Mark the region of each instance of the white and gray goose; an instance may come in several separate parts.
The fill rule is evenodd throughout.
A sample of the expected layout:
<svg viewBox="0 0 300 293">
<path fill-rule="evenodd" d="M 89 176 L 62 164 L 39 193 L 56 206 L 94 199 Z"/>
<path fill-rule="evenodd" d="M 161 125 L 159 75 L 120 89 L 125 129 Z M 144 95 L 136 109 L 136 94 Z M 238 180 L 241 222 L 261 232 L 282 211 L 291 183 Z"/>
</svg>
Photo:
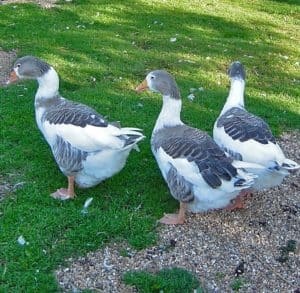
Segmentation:
<svg viewBox="0 0 300 293">
<path fill-rule="evenodd" d="M 159 222 L 166 224 L 182 224 L 185 219 L 185 211 L 187 209 L 193 212 L 200 212 L 227 207 L 231 205 L 231 201 L 237 197 L 241 190 L 249 188 L 252 185 L 254 176 L 246 173 L 241 169 L 243 162 L 235 161 L 226 155 L 213 140 L 210 136 L 198 129 L 187 126 L 181 120 L 180 115 L 182 104 L 179 90 L 175 81 L 171 75 L 165 71 L 161 70 L 156 70 L 149 73 L 146 78 L 136 89 L 139 92 L 148 88 L 152 91 L 161 93 L 163 97 L 163 105 L 152 133 L 151 144 L 152 151 L 157 161 L 159 167 L 173 197 L 180 202 L 180 207 L 179 214 L 166 214 Z"/>
<path fill-rule="evenodd" d="M 51 148 L 54 157 L 60 169 L 68 178 L 68 189 L 62 188 L 51 194 L 52 197 L 63 200 L 75 197 L 74 186 L 74 180 L 79 187 L 85 188 L 94 186 L 117 173 L 123 168 L 130 152 L 133 148 L 137 148 L 137 143 L 145 138 L 138 128 L 122 128 L 114 123 L 109 122 L 94 110 L 88 106 L 65 99 L 59 93 L 59 78 L 54 68 L 45 62 L 33 56 L 26 56 L 17 60 L 14 65 L 7 83 L 13 83 L 20 79 L 37 79 L 39 86 L 35 98 L 35 107 L 36 121 L 39 128 Z"/>
<path fill-rule="evenodd" d="M 231 86 L 229 95 L 220 115 L 216 121 L 214 126 L 213 135 L 215 141 L 221 148 L 235 158 L 248 162 L 259 164 L 263 168 L 251 169 L 246 169 L 252 172 L 258 176 L 252 188 L 255 190 L 260 190 L 273 187 L 281 184 L 283 178 L 291 172 L 298 170 L 300 167 L 296 162 L 286 158 L 284 154 L 273 135 L 267 123 L 260 118 L 247 111 L 244 106 L 244 94 L 246 74 L 243 65 L 238 61 L 232 63 L 228 71 L 229 76 L 231 80 Z"/>
</svg>

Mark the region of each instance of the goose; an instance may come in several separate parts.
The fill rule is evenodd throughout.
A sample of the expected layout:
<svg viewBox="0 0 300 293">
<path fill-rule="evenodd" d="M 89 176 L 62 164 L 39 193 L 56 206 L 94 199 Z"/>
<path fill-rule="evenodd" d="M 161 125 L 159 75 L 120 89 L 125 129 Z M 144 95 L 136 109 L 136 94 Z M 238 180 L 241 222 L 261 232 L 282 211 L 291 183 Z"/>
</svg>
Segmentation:
<svg viewBox="0 0 300 293">
<path fill-rule="evenodd" d="M 167 214 L 158 221 L 164 224 L 183 224 L 185 221 L 185 216 L 186 210 L 197 213 L 226 207 L 235 208 L 236 203 L 232 204 L 231 201 L 237 197 L 241 190 L 249 188 L 252 184 L 255 176 L 249 173 L 244 172 L 242 168 L 243 162 L 235 161 L 226 155 L 210 136 L 198 129 L 188 126 L 181 121 L 180 115 L 182 104 L 180 93 L 175 80 L 169 73 L 163 70 L 154 70 L 147 75 L 145 80 L 136 88 L 137 93 L 149 89 L 153 92 L 157 92 L 161 94 L 163 98 L 163 105 L 154 127 L 151 139 L 151 149 L 160 169 L 161 173 L 169 188 L 171 195 L 180 202 L 179 214 Z"/>
<path fill-rule="evenodd" d="M 225 104 L 221 112 L 214 125 L 213 133 L 213 137 L 216 143 L 226 152 L 236 159 L 261 165 L 263 168 L 247 169 L 257 175 L 257 177 L 252 187 L 253 190 L 259 190 L 268 189 L 275 186 L 280 185 L 283 180 L 290 172 L 294 172 L 300 168 L 299 164 L 285 157 L 283 152 L 272 133 L 270 128 L 264 120 L 247 111 L 244 105 L 244 95 L 246 75 L 243 65 L 238 61 L 232 63 L 228 71 L 228 74 L 231 80 L 231 84 L 230 91 Z M 251 193 L 250 190 L 245 193 Z"/>
<path fill-rule="evenodd" d="M 109 122 L 101 115 L 91 108 L 83 104 L 79 103 L 63 98 L 59 93 L 59 78 L 57 73 L 53 67 L 44 61 L 34 56 L 25 56 L 16 60 L 11 71 L 7 84 L 14 83 L 21 79 L 35 79 L 38 83 L 38 89 L 35 96 L 35 116 L 37 125 L 50 147 L 55 160 L 60 170 L 68 179 L 68 189 L 62 188 L 51 194 L 53 198 L 62 200 L 71 199 L 75 197 L 74 182 L 81 188 L 87 188 L 92 187 L 119 172 L 125 165 L 128 155 L 133 148 L 137 148 L 137 143 L 141 141 L 144 137 L 139 128 L 121 128 L 117 123 Z"/>
</svg>

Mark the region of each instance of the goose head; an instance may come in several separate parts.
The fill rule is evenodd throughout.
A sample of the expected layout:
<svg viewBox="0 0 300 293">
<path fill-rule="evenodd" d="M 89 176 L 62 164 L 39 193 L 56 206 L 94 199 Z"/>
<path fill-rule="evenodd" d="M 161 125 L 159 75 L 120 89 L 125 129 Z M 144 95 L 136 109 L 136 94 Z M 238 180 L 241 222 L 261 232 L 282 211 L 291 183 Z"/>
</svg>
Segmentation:
<svg viewBox="0 0 300 293">
<path fill-rule="evenodd" d="M 160 113 L 157 119 L 155 126 L 153 130 L 153 135 L 159 130 L 167 127 L 171 127 L 184 124 L 180 120 L 180 115 L 182 103 L 179 90 L 176 83 L 175 79 L 167 72 L 163 70 L 157 70 L 149 72 L 145 79 L 136 89 L 137 93 L 148 89 L 153 92 L 157 92 L 161 94 L 163 98 L 163 105 Z"/>
<path fill-rule="evenodd" d="M 241 62 L 237 61 L 234 61 L 230 66 L 228 70 L 228 74 L 231 79 L 236 79 L 245 80 L 246 76 L 245 70 L 244 67 Z"/>
<path fill-rule="evenodd" d="M 161 70 L 156 70 L 149 73 L 148 73 L 145 79 L 136 89 L 137 92 L 141 92 L 147 89 L 148 89 L 153 92 L 157 92 L 161 94 L 162 96 L 167 97 L 168 97 L 179 100 L 180 98 L 180 93 L 178 87 L 174 78 L 167 71 Z"/>
<path fill-rule="evenodd" d="M 45 75 L 51 68 L 51 66 L 47 63 L 33 56 L 24 56 L 24 57 L 17 59 L 14 64 L 12 69 L 8 80 L 7 83 L 8 84 L 16 82 L 20 79 L 38 79 Z"/>
</svg>

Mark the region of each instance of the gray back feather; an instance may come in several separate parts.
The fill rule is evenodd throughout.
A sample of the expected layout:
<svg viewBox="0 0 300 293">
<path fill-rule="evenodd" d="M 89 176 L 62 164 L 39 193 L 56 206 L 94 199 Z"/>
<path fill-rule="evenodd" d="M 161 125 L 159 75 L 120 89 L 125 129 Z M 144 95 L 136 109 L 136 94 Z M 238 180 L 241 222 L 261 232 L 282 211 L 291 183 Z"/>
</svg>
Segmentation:
<svg viewBox="0 0 300 293">
<path fill-rule="evenodd" d="M 221 146 L 220 146 L 222 150 L 223 150 L 227 153 L 228 153 L 229 156 L 236 160 L 242 161 L 243 159 L 242 155 L 240 153 L 236 152 L 235 152 L 232 150 L 228 148 L 223 145 Z"/>
<path fill-rule="evenodd" d="M 225 132 L 234 140 L 238 140 L 244 142 L 252 139 L 258 142 L 263 144 L 267 144 L 270 142 L 276 144 L 276 141 L 268 125 L 265 121 L 258 117 L 250 113 L 243 109 L 237 107 L 233 107 L 227 111 L 222 115 L 218 118 L 217 125 L 218 128 L 224 127 Z"/>
<path fill-rule="evenodd" d="M 48 107 L 43 116 L 43 121 L 47 121 L 51 124 L 71 124 L 76 126 L 83 127 L 90 125 L 100 127 L 108 127 L 108 122 L 101 115 L 91 108 L 85 105 L 60 98 L 53 101 Z"/>
<path fill-rule="evenodd" d="M 197 166 L 203 178 L 210 187 L 216 188 L 222 185 L 221 179 L 229 181 L 235 176 L 237 175 L 237 169 L 231 164 L 233 160 L 225 154 L 213 140 L 206 133 L 194 128 L 189 127 L 185 125 L 180 126 L 170 127 L 162 129 L 155 133 L 152 138 L 152 146 L 155 152 L 161 147 L 170 156 L 175 159 L 178 158 L 185 158 L 190 162 L 194 162 Z"/>
</svg>

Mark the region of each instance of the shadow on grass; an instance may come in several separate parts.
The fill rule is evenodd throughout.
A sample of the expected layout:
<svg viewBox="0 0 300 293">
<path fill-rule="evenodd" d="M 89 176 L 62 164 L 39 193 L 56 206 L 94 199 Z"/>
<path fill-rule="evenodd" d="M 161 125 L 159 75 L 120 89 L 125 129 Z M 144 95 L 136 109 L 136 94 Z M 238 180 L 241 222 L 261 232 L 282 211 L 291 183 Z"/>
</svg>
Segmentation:
<svg viewBox="0 0 300 293">
<path fill-rule="evenodd" d="M 279 3 L 294 5 L 299 6 L 299 1 L 297 0 L 271 0 L 271 1 Z"/>
</svg>

